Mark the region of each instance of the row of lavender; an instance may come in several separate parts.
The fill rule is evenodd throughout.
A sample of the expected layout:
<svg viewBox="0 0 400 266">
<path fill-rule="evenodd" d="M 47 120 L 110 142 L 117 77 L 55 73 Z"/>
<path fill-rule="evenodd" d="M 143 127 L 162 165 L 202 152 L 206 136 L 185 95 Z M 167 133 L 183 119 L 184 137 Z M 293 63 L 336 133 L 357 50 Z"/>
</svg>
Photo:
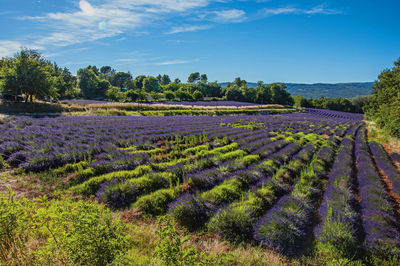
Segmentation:
<svg viewBox="0 0 400 266">
<path fill-rule="evenodd" d="M 219 125 L 221 122 L 228 123 L 237 123 L 243 121 L 256 121 L 264 124 L 265 130 L 272 131 L 290 130 L 288 131 L 323 134 L 329 132 L 327 126 L 336 127 L 345 121 L 341 119 L 325 119 L 325 116 L 304 114 L 293 114 L 293 116 L 241 116 L 219 117 L 114 117 L 67 117 L 47 118 L 11 117 L 0 120 L 0 155 L 13 167 L 20 167 L 30 171 L 38 172 L 50 168 L 58 167 L 66 163 L 77 162 L 90 158 L 91 159 L 98 154 L 107 153 L 120 147 L 127 147 L 141 144 L 152 143 L 169 137 L 173 135 L 189 135 L 205 133 L 215 135 L 222 136 L 231 132 L 240 132 L 245 129 L 229 128 L 221 129 Z M 321 128 L 319 132 L 310 126 Z"/>
</svg>

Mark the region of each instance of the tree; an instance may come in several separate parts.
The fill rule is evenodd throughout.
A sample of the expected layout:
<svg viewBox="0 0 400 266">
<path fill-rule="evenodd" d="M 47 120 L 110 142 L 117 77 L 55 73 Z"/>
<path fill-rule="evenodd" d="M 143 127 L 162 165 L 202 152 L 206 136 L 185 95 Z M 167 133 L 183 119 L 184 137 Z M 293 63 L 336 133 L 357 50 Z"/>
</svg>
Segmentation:
<svg viewBox="0 0 400 266">
<path fill-rule="evenodd" d="M 28 49 L 23 49 L 12 58 L 2 60 L 1 75 L 2 76 L 1 83 L 2 91 L 10 92 L 15 95 L 25 94 L 25 103 L 29 98 L 32 103 L 34 96 L 41 99 L 45 97 L 57 97 L 57 91 L 55 86 L 55 82 L 53 69 L 53 65 L 48 61 L 37 51 Z"/>
<path fill-rule="evenodd" d="M 208 79 L 208 78 L 206 74 L 202 74 L 200 78 L 200 81 L 203 83 L 207 83 Z"/>
<path fill-rule="evenodd" d="M 270 85 L 272 96 L 272 103 L 276 104 L 289 105 L 293 105 L 293 99 L 290 95 L 286 90 L 286 85 L 284 84 L 280 84 L 274 83 Z"/>
<path fill-rule="evenodd" d="M 106 92 L 109 88 L 110 87 L 110 83 L 106 80 L 102 79 L 93 71 L 92 67 L 86 67 L 88 68 L 80 69 L 78 71 L 78 78 L 79 82 L 78 83 L 84 98 L 88 99 L 95 98 L 103 98 L 106 96 Z"/>
<path fill-rule="evenodd" d="M 193 72 L 195 73 L 191 73 L 189 76 L 187 81 L 189 82 L 187 83 L 192 83 L 196 82 L 200 80 L 200 73 L 198 72 Z"/>
<path fill-rule="evenodd" d="M 175 78 L 174 83 L 176 84 L 180 84 L 181 82 L 182 81 L 178 78 Z"/>
<path fill-rule="evenodd" d="M 132 80 L 132 75 L 128 72 L 129 73 L 123 72 L 118 72 L 112 77 L 111 82 L 112 85 L 120 88 L 127 87 L 129 82 Z"/>
<path fill-rule="evenodd" d="M 173 101 L 175 99 L 175 95 L 173 91 L 171 91 L 167 90 L 169 91 L 164 91 L 164 96 L 167 101 Z"/>
<path fill-rule="evenodd" d="M 57 89 L 57 91 L 59 98 L 64 99 L 71 99 L 76 97 L 78 93 L 78 91 L 76 87 L 77 85 L 77 78 L 66 68 L 62 69 L 62 70 L 55 65 L 54 66 L 54 81 L 55 85 L 54 85 Z"/>
<path fill-rule="evenodd" d="M 169 76 L 165 74 L 161 77 L 161 79 L 160 84 L 163 85 L 167 85 L 171 83 L 171 80 Z"/>
<path fill-rule="evenodd" d="M 248 88 L 242 87 L 243 92 L 242 93 L 244 97 L 244 101 L 252 103 L 256 102 L 257 98 L 257 89 L 255 88 Z"/>
<path fill-rule="evenodd" d="M 242 91 L 236 84 L 230 87 L 226 90 L 226 99 L 232 101 L 241 101 L 243 100 L 243 96 Z"/>
<path fill-rule="evenodd" d="M 222 96 L 222 92 L 221 85 L 216 82 L 213 82 L 206 84 L 204 92 L 203 92 L 206 97 L 220 97 Z"/>
<path fill-rule="evenodd" d="M 152 99 L 152 100 L 157 101 L 161 99 L 161 97 L 160 93 L 158 93 L 154 91 L 153 90 L 150 94 L 150 95 Z"/>
<path fill-rule="evenodd" d="M 234 83 L 237 87 L 241 87 L 247 85 L 247 82 L 245 80 L 241 80 L 241 79 L 242 78 L 238 77 L 236 78 L 235 79 Z"/>
<path fill-rule="evenodd" d="M 147 76 L 141 75 L 138 76 L 134 79 L 132 84 L 133 86 L 133 88 L 138 89 L 142 89 L 143 87 L 143 82 L 146 77 Z"/>
<path fill-rule="evenodd" d="M 272 102 L 272 95 L 270 87 L 267 85 L 263 85 L 261 81 L 261 83 L 259 82 L 257 87 L 256 88 L 257 91 L 256 102 L 262 104 L 268 104 Z"/>
<path fill-rule="evenodd" d="M 107 77 L 111 76 L 113 68 L 112 70 L 111 66 L 104 66 L 100 68 L 100 73 L 101 73 L 106 77 Z"/>
<path fill-rule="evenodd" d="M 187 91 L 182 89 L 181 87 L 179 90 L 175 92 L 175 96 L 181 100 L 182 101 L 192 101 L 193 99 L 192 95 Z"/>
<path fill-rule="evenodd" d="M 160 85 L 157 79 L 151 76 L 146 78 L 143 81 L 143 89 L 148 92 L 153 92 L 151 91 L 158 92 L 162 89 L 161 88 Z"/>
<path fill-rule="evenodd" d="M 367 117 L 375 120 L 379 128 L 384 129 L 388 134 L 400 138 L 400 74 L 400 58 L 394 62 L 394 68 L 383 70 L 378 77 L 378 78 L 373 87 L 372 96 L 368 104 L 364 108 Z"/>
<path fill-rule="evenodd" d="M 196 90 L 193 94 L 193 99 L 197 101 L 202 101 L 204 97 L 203 96 L 203 95 L 200 91 Z"/>
<path fill-rule="evenodd" d="M 126 95 L 132 102 L 133 100 L 133 102 L 138 100 L 139 98 L 139 92 L 136 91 L 132 89 L 131 89 L 127 91 Z"/>
</svg>

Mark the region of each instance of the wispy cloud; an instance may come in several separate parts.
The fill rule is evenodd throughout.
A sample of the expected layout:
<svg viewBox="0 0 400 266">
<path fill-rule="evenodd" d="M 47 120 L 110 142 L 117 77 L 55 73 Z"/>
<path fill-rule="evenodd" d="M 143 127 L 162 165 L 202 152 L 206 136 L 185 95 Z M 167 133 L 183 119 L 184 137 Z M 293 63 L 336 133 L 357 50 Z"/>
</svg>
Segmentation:
<svg viewBox="0 0 400 266">
<path fill-rule="evenodd" d="M 195 31 L 204 30 L 212 28 L 212 25 L 184 25 L 182 26 L 177 26 L 173 27 L 170 31 L 166 32 L 166 34 L 173 34 L 185 32 L 191 32 Z"/>
<path fill-rule="evenodd" d="M 20 17 L 21 20 L 31 20 L 43 23 L 43 27 L 47 29 L 49 33 L 32 41 L 37 45 L 42 46 L 66 46 L 74 44 L 97 40 L 109 37 L 114 37 L 127 31 L 138 30 L 139 27 L 148 25 L 158 20 L 166 19 L 165 16 L 187 12 L 195 8 L 205 7 L 209 4 L 210 0 L 107 0 L 103 0 L 101 4 L 95 4 L 85 0 L 79 1 L 79 8 L 74 11 L 47 13 L 42 16 L 28 17 Z M 157 12 L 157 16 L 153 15 Z"/>
<path fill-rule="evenodd" d="M 343 13 L 339 10 L 326 8 L 324 5 L 319 5 L 321 6 L 316 6 L 310 9 L 306 9 L 290 7 L 270 8 L 264 8 L 261 12 L 262 15 L 267 16 L 275 15 L 288 14 L 306 14 L 310 15 L 319 14 L 331 15 L 335 14 L 339 14 Z"/>
<path fill-rule="evenodd" d="M 32 49 L 42 49 L 43 47 L 36 45 L 31 45 L 28 47 L 28 45 L 23 45 L 25 44 L 18 41 L 2 40 L 0 40 L 0 57 L 5 57 L 12 56 L 17 52 L 23 47 L 27 47 Z"/>
<path fill-rule="evenodd" d="M 157 62 L 153 64 L 155 65 L 160 65 L 158 66 L 167 65 L 172 65 L 181 64 L 185 64 L 190 63 L 195 61 L 193 60 L 172 60 L 170 61 Z"/>
<path fill-rule="evenodd" d="M 244 21 L 246 18 L 246 12 L 242 10 L 236 9 L 231 9 L 229 10 L 225 10 L 208 12 L 200 16 L 204 19 L 205 18 L 209 20 L 221 23 L 235 23 Z"/>
</svg>

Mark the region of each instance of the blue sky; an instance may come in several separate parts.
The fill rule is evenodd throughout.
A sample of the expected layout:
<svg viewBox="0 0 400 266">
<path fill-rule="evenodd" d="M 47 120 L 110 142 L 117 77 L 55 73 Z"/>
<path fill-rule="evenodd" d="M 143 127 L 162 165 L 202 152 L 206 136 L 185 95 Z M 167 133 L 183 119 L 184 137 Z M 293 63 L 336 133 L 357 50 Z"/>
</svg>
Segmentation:
<svg viewBox="0 0 400 266">
<path fill-rule="evenodd" d="M 118 70 L 131 72 L 133 76 L 144 74 L 148 75 L 167 74 L 172 78 L 178 77 L 184 81 L 191 72 L 206 73 L 211 81 L 230 81 L 239 76 L 248 81 L 281 82 L 302 82 L 306 83 L 333 82 L 374 81 L 381 70 L 391 67 L 400 54 L 400 1 L 312 0 L 299 1 L 291 0 L 128 0 L 0 0 L 0 56 L 12 56 L 21 46 L 37 49 L 52 61 L 69 68 L 73 72 L 90 64 L 98 66 L 109 65 Z"/>
</svg>

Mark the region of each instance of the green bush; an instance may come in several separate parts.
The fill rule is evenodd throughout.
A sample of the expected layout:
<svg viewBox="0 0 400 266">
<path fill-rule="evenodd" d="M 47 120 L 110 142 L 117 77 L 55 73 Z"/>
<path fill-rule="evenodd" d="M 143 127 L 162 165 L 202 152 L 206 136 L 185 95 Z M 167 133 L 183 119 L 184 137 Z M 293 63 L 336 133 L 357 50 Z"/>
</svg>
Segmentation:
<svg viewBox="0 0 400 266">
<path fill-rule="evenodd" d="M 221 184 L 215 187 L 209 191 L 202 193 L 201 197 L 205 200 L 215 205 L 219 205 L 223 203 L 227 203 L 232 201 L 237 200 L 241 197 L 242 193 L 242 189 L 243 185 L 241 181 L 237 179 L 231 179 L 225 181 Z"/>
<path fill-rule="evenodd" d="M 132 205 L 133 208 L 137 208 L 147 214 L 155 216 L 165 213 L 168 207 L 168 204 L 175 199 L 179 195 L 175 189 L 162 189 L 141 197 Z"/>
<path fill-rule="evenodd" d="M 17 254 L 33 253 L 35 261 L 31 264 L 44 265 L 62 264 L 67 265 L 73 264 L 86 265 L 104 265 L 110 263 L 127 248 L 127 236 L 125 225 L 118 219 L 114 219 L 112 213 L 104 207 L 94 202 L 75 201 L 68 199 L 50 201 L 46 198 L 39 198 L 32 202 L 24 198 L 16 200 L 11 193 L 8 197 L 0 197 L 0 239 L 1 259 L 10 262 L 10 255 L 3 251 L 20 240 L 24 244 L 18 247 L 22 250 Z M 34 248 L 28 247 L 29 243 L 36 243 Z"/>
</svg>

